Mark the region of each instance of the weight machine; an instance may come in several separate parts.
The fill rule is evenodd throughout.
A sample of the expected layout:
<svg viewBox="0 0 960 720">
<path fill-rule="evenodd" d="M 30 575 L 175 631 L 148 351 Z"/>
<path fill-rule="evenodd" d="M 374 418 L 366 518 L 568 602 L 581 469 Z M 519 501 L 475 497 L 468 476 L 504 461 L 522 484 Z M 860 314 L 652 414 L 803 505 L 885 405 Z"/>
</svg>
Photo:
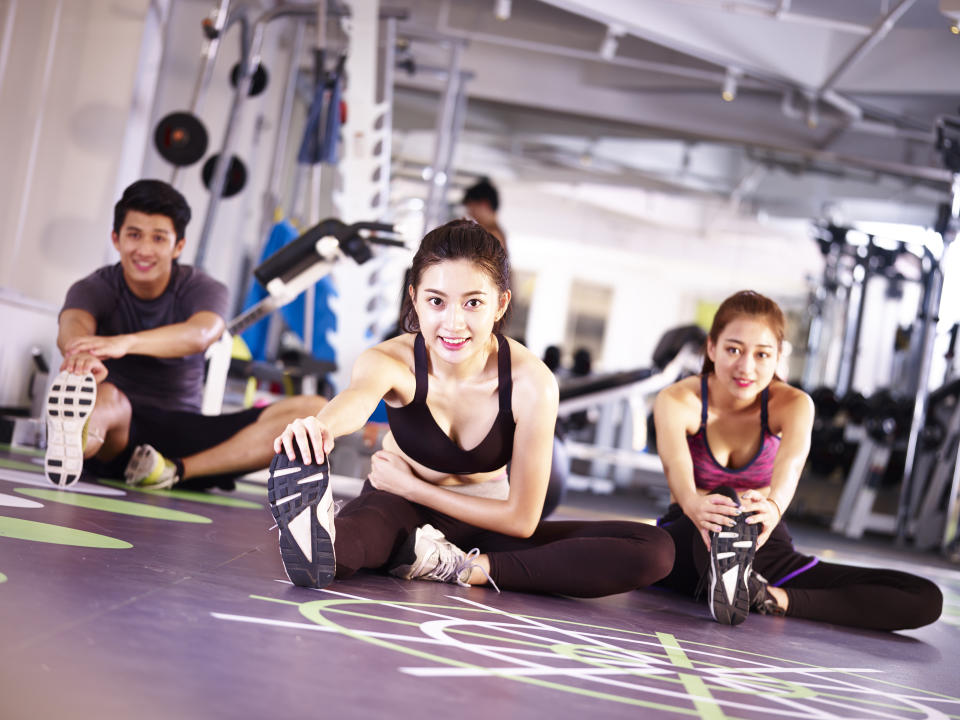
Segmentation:
<svg viewBox="0 0 960 720">
<path fill-rule="evenodd" d="M 227 378 L 231 368 L 232 337 L 289 303 L 332 271 L 337 264 L 349 257 L 357 266 L 368 262 L 373 256 L 371 245 L 406 247 L 391 225 L 374 222 L 361 222 L 348 225 L 332 217 L 321 222 L 269 257 L 253 271 L 255 277 L 267 290 L 268 296 L 230 321 L 222 337 L 207 350 L 208 366 L 202 409 L 203 414 L 217 414 L 221 411 Z M 276 379 L 290 374 L 290 370 L 281 371 L 269 363 L 239 362 L 234 367 L 240 373 L 258 375 L 267 379 Z M 302 373 L 321 375 L 338 369 L 335 364 L 309 358 L 302 366 Z"/>
</svg>

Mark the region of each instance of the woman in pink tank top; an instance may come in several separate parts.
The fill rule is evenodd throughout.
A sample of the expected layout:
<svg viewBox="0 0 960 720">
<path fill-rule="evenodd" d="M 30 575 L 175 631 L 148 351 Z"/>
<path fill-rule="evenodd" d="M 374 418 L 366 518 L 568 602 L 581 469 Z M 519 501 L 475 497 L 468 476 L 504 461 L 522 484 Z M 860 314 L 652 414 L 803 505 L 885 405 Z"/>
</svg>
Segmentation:
<svg viewBox="0 0 960 720">
<path fill-rule="evenodd" d="M 716 313 L 708 338 L 702 376 L 683 379 L 660 392 L 654 408 L 658 449 L 670 487 L 672 504 L 658 523 L 673 536 L 677 549 L 674 569 L 660 584 L 695 596 L 706 582 L 708 605 L 715 620 L 729 625 L 744 622 L 750 610 L 766 614 L 797 616 L 854 626 L 893 630 L 929 624 L 941 615 L 942 596 L 936 585 L 920 577 L 894 571 L 847 567 L 823 562 L 796 551 L 782 517 L 793 498 L 809 451 L 815 407 L 808 395 L 777 377 L 785 330 L 784 315 L 775 302 L 753 291 L 741 291 L 726 299 Z"/>
</svg>

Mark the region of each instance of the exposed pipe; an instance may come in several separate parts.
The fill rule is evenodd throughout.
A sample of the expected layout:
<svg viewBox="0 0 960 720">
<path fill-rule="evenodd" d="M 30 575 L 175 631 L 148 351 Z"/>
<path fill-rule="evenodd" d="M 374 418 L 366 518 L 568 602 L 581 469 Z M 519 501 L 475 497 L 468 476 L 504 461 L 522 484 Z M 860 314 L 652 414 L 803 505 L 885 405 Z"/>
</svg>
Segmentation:
<svg viewBox="0 0 960 720">
<path fill-rule="evenodd" d="M 463 43 L 451 43 L 449 50 L 449 70 L 440 108 L 436 122 L 436 138 L 431 166 L 432 170 L 424 215 L 424 233 L 433 228 L 440 220 L 441 208 L 445 198 L 449 180 L 447 174 L 449 169 L 448 158 L 452 156 L 457 115 L 458 98 L 462 92 L 460 69 L 463 47 Z"/>
<path fill-rule="evenodd" d="M 861 24 L 814 15 L 790 12 L 791 0 L 780 0 L 774 9 L 765 4 L 752 4 L 742 0 L 738 2 L 727 2 L 722 4 L 721 10 L 734 14 L 752 15 L 773 18 L 780 21 L 824 27 L 830 29 L 853 34 L 864 35 L 870 33 L 870 28 Z M 674 0 L 674 2 L 705 7 L 714 10 L 718 9 L 715 0 Z"/>
<path fill-rule="evenodd" d="M 817 95 L 821 97 L 835 85 L 840 76 L 861 59 L 874 47 L 883 40 L 903 14 L 912 6 L 915 0 L 901 0 L 894 8 L 873 25 L 871 31 L 837 66 L 817 90 Z"/>
<path fill-rule="evenodd" d="M 525 39 L 480 32 L 460 30 L 449 25 L 449 1 L 445 0 L 439 9 L 436 32 L 426 34 L 422 29 L 403 26 L 402 33 L 408 35 L 416 34 L 426 39 L 437 41 L 456 39 L 462 41 L 474 41 L 575 59 L 601 62 L 631 69 L 642 70 L 714 83 L 722 83 L 726 70 L 712 71 L 680 67 L 675 65 L 616 56 L 605 60 L 597 50 L 583 50 Z"/>
<path fill-rule="evenodd" d="M 381 100 L 384 110 L 381 127 L 385 128 L 380 145 L 381 171 L 379 180 L 380 190 L 380 206 L 385 209 L 389 206 L 390 186 L 390 170 L 392 159 L 392 138 L 395 76 L 396 66 L 397 18 L 390 17 L 386 19 L 384 29 L 385 42 L 384 55 L 384 63 L 382 79 L 383 85 L 383 96 Z"/>
<path fill-rule="evenodd" d="M 282 179 L 286 169 L 287 147 L 293 108 L 295 99 L 297 82 L 304 41 L 306 27 L 304 23 L 295 22 L 294 35 L 289 66 L 286 77 L 278 123 L 277 137 L 271 160 L 270 181 L 268 187 L 269 201 L 273 203 L 275 207 L 269 209 L 271 214 L 275 211 L 282 191 Z"/>
<path fill-rule="evenodd" d="M 648 31 L 638 25 L 630 25 L 628 31 L 637 37 L 697 59 L 724 67 L 729 63 L 729 58 L 678 43 Z M 805 87 L 796 82 L 754 67 L 744 67 L 742 72 L 767 87 L 783 91 L 796 90 L 806 93 L 817 92 L 816 89 Z M 554 6 L 604 24 L 615 23 L 623 24 L 623 20 L 606 14 L 593 12 L 576 0 L 542 0 Z M 847 115 L 858 117 L 862 116 L 864 107 L 838 94 L 823 91 L 822 96 L 823 100 Z M 438 28 L 445 33 L 492 44 L 508 45 L 518 41 L 511 39 L 506 43 L 499 36 L 462 31 L 438 23 Z M 868 114 L 893 124 L 915 124 L 910 118 L 871 108 Z M 708 75 L 718 84 L 723 82 L 723 74 L 693 71 L 701 76 Z M 583 58 L 602 61 L 597 53 L 586 53 L 589 57 Z M 528 47 L 548 52 L 557 46 L 545 45 L 541 48 Z M 681 75 L 664 65 L 663 74 Z M 865 30 L 860 26 L 852 26 L 849 30 L 862 34 Z M 655 67 L 637 68 L 658 71 Z M 681 0 L 687 2 L 697 2 L 697 0 Z M 558 55 L 568 55 L 564 52 L 557 52 Z M 913 0 L 902 0 L 902 2 L 913 2 Z M 627 60 L 631 64 L 639 61 Z M 768 15 L 773 11 L 765 10 Z M 573 51 L 579 54 L 585 51 Z M 441 11 L 440 17 L 445 17 Z"/>
</svg>

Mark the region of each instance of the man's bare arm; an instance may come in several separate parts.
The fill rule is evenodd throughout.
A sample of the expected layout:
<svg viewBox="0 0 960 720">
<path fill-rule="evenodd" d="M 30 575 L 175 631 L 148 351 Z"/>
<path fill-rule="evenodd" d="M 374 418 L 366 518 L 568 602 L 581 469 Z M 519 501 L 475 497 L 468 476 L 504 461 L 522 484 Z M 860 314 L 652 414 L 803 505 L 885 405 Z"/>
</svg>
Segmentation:
<svg viewBox="0 0 960 720">
<path fill-rule="evenodd" d="M 225 324 L 221 316 L 209 311 L 200 311 L 191 316 L 187 321 L 133 333 L 111 336 L 86 335 L 74 337 L 66 346 L 65 354 L 89 353 L 100 358 L 118 358 L 128 354 L 136 354 L 162 358 L 184 357 L 205 351 L 223 332 Z"/>
</svg>

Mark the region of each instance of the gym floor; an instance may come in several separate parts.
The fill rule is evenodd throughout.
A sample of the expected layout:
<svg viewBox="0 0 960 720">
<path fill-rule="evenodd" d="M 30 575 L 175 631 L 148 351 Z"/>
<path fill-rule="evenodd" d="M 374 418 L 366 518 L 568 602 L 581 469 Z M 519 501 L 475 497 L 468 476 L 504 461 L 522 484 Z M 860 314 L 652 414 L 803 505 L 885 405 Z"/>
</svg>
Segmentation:
<svg viewBox="0 0 960 720">
<path fill-rule="evenodd" d="M 738 628 L 713 623 L 705 605 L 654 589 L 596 600 L 504 593 L 366 574 L 320 591 L 291 587 L 282 570 L 262 477 L 243 480 L 235 492 L 135 491 L 119 483 L 83 481 L 65 492 L 51 487 L 42 474 L 42 454 L 0 447 L 0 718 L 68 718 L 422 717 L 442 712 L 459 719 L 511 717 L 896 718 L 960 718 L 960 570 L 931 556 L 895 549 L 888 543 L 852 543 L 814 529 L 791 526 L 803 549 L 831 560 L 904 568 L 937 580 L 946 597 L 945 615 L 933 626 L 896 634 L 854 630 L 804 621 L 753 615 Z M 654 511 L 640 500 L 570 494 L 558 517 L 650 517 Z M 356 491 L 356 481 L 334 478 L 334 489 L 349 495 Z"/>
</svg>

